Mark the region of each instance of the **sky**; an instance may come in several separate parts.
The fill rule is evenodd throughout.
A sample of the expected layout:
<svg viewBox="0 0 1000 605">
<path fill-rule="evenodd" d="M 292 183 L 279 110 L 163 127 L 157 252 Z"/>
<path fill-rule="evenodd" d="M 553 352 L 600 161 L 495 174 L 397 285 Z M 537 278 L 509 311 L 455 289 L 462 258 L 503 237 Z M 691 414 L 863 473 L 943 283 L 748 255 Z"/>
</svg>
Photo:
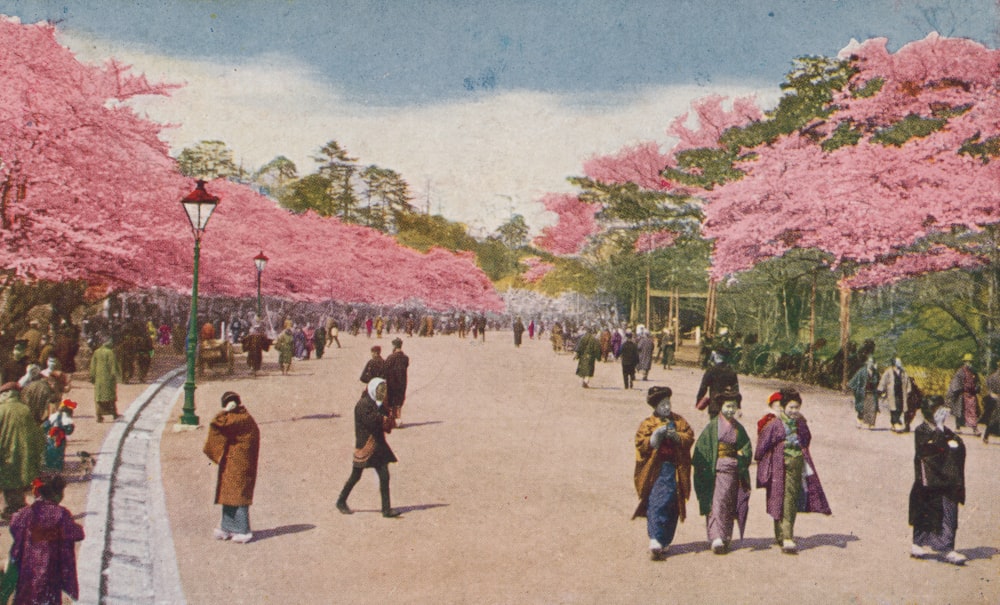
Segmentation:
<svg viewBox="0 0 1000 605">
<path fill-rule="evenodd" d="M 490 233 L 516 213 L 523 215 L 535 234 L 555 219 L 537 202 L 545 193 L 573 191 L 566 177 L 581 175 L 584 161 L 641 141 L 655 140 L 667 149 L 673 142 L 664 129 L 699 97 L 755 95 L 762 108 L 773 106 L 781 93 L 779 86 L 796 56 L 834 55 L 852 41 L 885 36 L 892 51 L 933 31 L 998 47 L 998 0 L 458 0 L 305 1 L 285 0 L 73 0 L 0 0 L 0 13 L 31 23 L 45 19 L 56 23 L 60 41 L 86 62 L 101 62 L 112 56 L 153 80 L 185 85 L 169 98 L 144 98 L 133 105 L 152 120 L 173 125 L 163 132 L 174 154 L 202 140 L 223 140 L 246 169 L 255 169 L 281 154 L 295 161 L 301 176 L 315 171 L 314 156 L 327 141 L 336 140 L 362 165 L 374 164 L 396 170 L 410 183 L 417 207 L 467 224 L 475 236 Z"/>
</svg>

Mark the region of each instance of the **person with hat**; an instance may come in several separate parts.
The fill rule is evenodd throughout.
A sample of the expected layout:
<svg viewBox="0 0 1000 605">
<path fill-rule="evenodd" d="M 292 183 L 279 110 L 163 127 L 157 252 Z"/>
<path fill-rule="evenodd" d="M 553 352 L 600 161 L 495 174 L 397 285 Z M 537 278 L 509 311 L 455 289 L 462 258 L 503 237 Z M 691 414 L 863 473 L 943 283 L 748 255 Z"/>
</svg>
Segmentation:
<svg viewBox="0 0 1000 605">
<path fill-rule="evenodd" d="M 61 471 L 64 467 L 65 451 L 67 443 L 67 436 L 71 435 L 74 430 L 73 413 L 77 406 L 76 402 L 65 398 L 60 404 L 56 412 L 52 413 L 42 424 L 46 437 L 44 460 L 44 467 L 49 470 Z"/>
<path fill-rule="evenodd" d="M 794 523 L 798 512 L 816 512 L 828 515 L 832 514 L 810 453 L 811 434 L 806 419 L 800 412 L 802 398 L 795 389 L 782 390 L 778 417 L 763 426 L 754 456 L 757 463 L 757 487 L 766 489 L 766 511 L 774 520 L 775 543 L 781 546 L 783 553 L 797 554 L 798 548 L 794 540 Z"/>
<path fill-rule="evenodd" d="M 951 412 L 942 396 L 928 396 L 922 407 L 924 422 L 915 428 L 914 482 L 909 497 L 909 523 L 913 528 L 911 556 L 919 559 L 931 555 L 932 551 L 945 552 L 945 561 L 957 565 L 965 564 L 967 558 L 955 550 L 955 542 L 958 525 L 958 505 L 965 503 L 964 469 L 966 452 L 962 439 L 944 424 Z"/>
<path fill-rule="evenodd" d="M 384 379 L 377 377 L 370 381 L 355 407 L 354 413 L 356 440 L 351 473 L 340 493 L 335 506 L 343 514 L 353 514 L 347 503 L 349 495 L 360 478 L 365 468 L 374 468 L 379 478 L 382 516 L 388 518 L 399 517 L 401 512 L 391 509 L 388 463 L 398 462 L 396 457 L 386 441 L 385 434 L 392 429 L 392 416 L 385 403 L 388 389 Z"/>
<path fill-rule="evenodd" d="M 0 518 L 10 519 L 12 515 L 26 505 L 25 495 L 33 480 L 39 475 L 44 444 L 42 434 L 29 408 L 21 401 L 19 388 L 17 382 L 9 382 L 0 386 L 0 458 L 3 462 L 0 466 L 0 488 L 3 492 L 6 507 L 0 514 Z"/>
<path fill-rule="evenodd" d="M 222 505 L 222 518 L 219 526 L 213 530 L 213 537 L 219 540 L 230 540 L 237 543 L 247 543 L 253 538 L 249 518 L 249 508 L 252 504 L 257 475 L 260 440 L 260 432 L 257 424 L 242 402 L 237 392 L 227 391 L 221 397 L 222 410 L 211 421 L 203 451 L 210 460 L 218 465 L 215 498 L 215 504 Z"/>
<path fill-rule="evenodd" d="M 712 351 L 710 355 L 710 366 L 704 373 L 695 399 L 697 409 L 702 410 L 709 408 L 709 417 L 713 418 L 720 411 L 711 404 L 719 394 L 725 390 L 738 393 L 740 390 L 738 376 L 734 369 L 727 363 L 728 349 L 720 348 Z"/>
<path fill-rule="evenodd" d="M 636 369 L 639 362 L 639 353 L 637 344 L 633 339 L 631 331 L 626 331 L 625 342 L 621 345 L 620 354 L 620 360 L 625 390 L 633 388 L 636 376 Z"/>
<path fill-rule="evenodd" d="M 75 543 L 83 540 L 85 536 L 83 527 L 74 521 L 71 511 L 60 505 L 63 498 L 66 482 L 60 475 L 52 475 L 33 481 L 35 501 L 14 515 L 10 523 L 10 531 L 13 541 L 10 552 L 10 563 L 17 566 L 17 579 L 12 603 L 22 604 L 58 604 L 63 602 L 63 591 L 75 601 L 79 596 L 75 549 Z"/>
<path fill-rule="evenodd" d="M 955 373 L 949 385 L 945 400 L 955 418 L 956 430 L 960 433 L 963 426 L 971 427 L 973 434 L 977 436 L 980 435 L 977 424 L 980 413 L 978 396 L 980 391 L 980 380 L 972 365 L 974 358 L 973 354 L 967 352 L 963 357 L 963 364 Z"/>
<path fill-rule="evenodd" d="M 770 411 L 759 419 L 757 425 L 757 436 L 759 438 L 765 426 L 770 422 L 778 417 L 780 413 L 780 405 L 783 395 L 782 391 L 774 392 L 769 396 L 767 404 Z"/>
<path fill-rule="evenodd" d="M 741 397 L 737 392 L 725 391 L 717 396 L 713 405 L 721 411 L 709 421 L 701 433 L 695 445 L 692 460 L 694 475 L 694 487 L 699 503 L 701 515 L 706 516 L 707 537 L 714 554 L 724 554 L 729 551 L 734 523 L 738 518 L 741 540 L 745 529 L 750 497 L 750 484 L 749 467 L 753 452 L 748 434 L 736 417 Z"/>
<path fill-rule="evenodd" d="M 360 376 L 360 381 L 366 385 L 374 378 L 385 378 L 385 369 L 384 371 L 385 361 L 381 355 L 381 345 L 375 345 L 370 348 L 370 358 L 366 363 Z"/>
<path fill-rule="evenodd" d="M 394 420 L 398 422 L 401 417 L 401 409 L 405 401 L 408 375 L 409 357 L 402 351 L 403 341 L 396 336 L 391 342 L 393 348 L 391 353 L 385 360 L 383 377 L 385 378 L 387 387 L 387 404 Z M 397 426 L 402 427 L 401 421 Z"/>
<path fill-rule="evenodd" d="M 104 415 L 110 415 L 114 421 L 120 418 L 117 408 L 117 385 L 122 379 L 122 372 L 116 355 L 112 348 L 113 342 L 109 336 L 103 343 L 92 355 L 90 363 L 90 380 L 94 385 L 94 395 L 96 411 L 96 421 L 101 424 Z"/>
<path fill-rule="evenodd" d="M 646 401 L 653 409 L 653 413 L 641 423 L 635 435 L 636 462 L 634 473 L 634 483 L 640 501 L 631 518 L 642 517 L 647 518 L 647 530 L 650 555 L 653 560 L 661 560 L 673 540 L 678 521 L 683 522 L 686 516 L 686 504 L 691 492 L 691 448 L 694 442 L 694 431 L 685 419 L 671 410 L 671 400 L 672 390 L 668 387 L 653 386 L 647 391 Z"/>
</svg>

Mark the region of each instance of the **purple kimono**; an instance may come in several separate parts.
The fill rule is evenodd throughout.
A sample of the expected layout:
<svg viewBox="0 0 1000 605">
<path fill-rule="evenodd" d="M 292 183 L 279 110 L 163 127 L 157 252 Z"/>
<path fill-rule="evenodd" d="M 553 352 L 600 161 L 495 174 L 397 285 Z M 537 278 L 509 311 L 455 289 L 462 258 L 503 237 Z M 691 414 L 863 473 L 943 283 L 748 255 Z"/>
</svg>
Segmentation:
<svg viewBox="0 0 1000 605">
<path fill-rule="evenodd" d="M 61 594 L 64 590 L 74 600 L 79 598 L 74 543 L 84 539 L 83 527 L 73 521 L 70 511 L 55 503 L 39 498 L 33 504 L 18 511 L 11 520 L 10 529 L 14 541 L 10 553 L 11 559 L 18 561 L 19 574 L 13 605 L 58 605 L 63 602 Z"/>
<path fill-rule="evenodd" d="M 765 425 L 760 434 L 754 458 L 758 463 L 757 472 L 757 487 L 766 487 L 766 511 L 775 520 L 782 520 L 785 477 L 784 447 L 785 443 L 785 426 L 781 419 L 776 417 Z M 804 497 L 800 499 L 800 512 L 816 512 L 826 514 L 832 514 L 809 451 L 811 436 L 805 417 L 798 417 L 796 424 L 798 437 L 806 466 L 803 476 L 803 484 Z"/>
</svg>

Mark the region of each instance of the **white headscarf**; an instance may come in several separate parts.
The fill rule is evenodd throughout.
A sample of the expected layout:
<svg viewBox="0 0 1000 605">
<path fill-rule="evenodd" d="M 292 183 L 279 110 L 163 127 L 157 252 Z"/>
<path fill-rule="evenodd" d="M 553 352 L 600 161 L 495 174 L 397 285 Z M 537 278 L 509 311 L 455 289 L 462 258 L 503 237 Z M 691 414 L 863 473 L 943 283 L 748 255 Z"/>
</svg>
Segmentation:
<svg viewBox="0 0 1000 605">
<path fill-rule="evenodd" d="M 369 395 L 377 404 L 381 405 L 383 402 L 378 400 L 376 397 L 376 392 L 377 388 L 380 384 L 385 383 L 384 379 L 379 377 L 375 377 L 370 380 L 367 385 L 367 391 Z"/>
</svg>

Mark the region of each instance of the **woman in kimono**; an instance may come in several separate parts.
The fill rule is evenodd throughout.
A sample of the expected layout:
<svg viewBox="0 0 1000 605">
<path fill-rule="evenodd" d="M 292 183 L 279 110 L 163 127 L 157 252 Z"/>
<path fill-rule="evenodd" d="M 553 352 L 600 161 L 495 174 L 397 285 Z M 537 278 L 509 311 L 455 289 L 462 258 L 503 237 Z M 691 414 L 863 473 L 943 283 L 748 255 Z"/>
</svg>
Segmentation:
<svg viewBox="0 0 1000 605">
<path fill-rule="evenodd" d="M 14 515 L 10 523 L 10 530 L 13 540 L 8 565 L 17 565 L 18 575 L 13 601 L 14 605 L 60 605 L 63 591 L 74 600 L 79 599 L 79 592 L 75 554 L 75 542 L 84 540 L 84 529 L 73 520 L 72 512 L 60 505 L 66 484 L 62 477 L 55 475 L 44 479 L 36 479 L 33 485 L 35 494 L 35 501 Z"/>
<path fill-rule="evenodd" d="M 875 363 L 872 357 L 868 357 L 865 365 L 854 374 L 848 384 L 848 388 L 853 392 L 855 401 L 855 408 L 857 416 L 857 428 L 866 427 L 873 430 L 878 412 L 878 388 L 880 377 Z"/>
<path fill-rule="evenodd" d="M 222 411 L 211 421 L 203 452 L 219 467 L 216 486 L 215 503 L 222 505 L 222 519 L 219 527 L 213 530 L 213 536 L 219 540 L 231 540 L 237 543 L 246 543 L 252 539 L 249 517 L 249 506 L 252 505 L 257 473 L 260 442 L 260 431 L 254 419 L 242 404 L 240 396 L 236 392 L 228 391 L 221 398 Z"/>
<path fill-rule="evenodd" d="M 73 413 L 77 406 L 76 402 L 66 399 L 61 402 L 57 411 L 48 416 L 41 426 L 46 435 L 46 442 L 44 458 L 45 469 L 62 471 L 64 467 L 65 451 L 67 443 L 67 436 L 72 434 L 74 430 Z"/>
<path fill-rule="evenodd" d="M 925 421 L 914 430 L 915 444 L 914 467 L 915 480 L 911 489 L 909 501 L 909 523 L 914 529 L 910 556 L 923 559 L 934 551 L 945 552 L 945 561 L 957 565 L 965 564 L 967 558 L 955 550 L 955 538 L 958 525 L 958 505 L 965 503 L 964 468 L 966 450 L 961 438 L 944 425 L 951 412 L 944 399 L 938 395 L 925 398 L 922 410 Z"/>
<path fill-rule="evenodd" d="M 694 441 L 693 430 L 684 418 L 671 411 L 671 388 L 658 386 L 648 389 L 646 401 L 655 411 L 640 424 L 634 439 L 636 458 L 634 481 L 639 498 L 639 503 L 632 518 L 646 517 L 650 555 L 653 560 L 661 560 L 673 539 L 678 521 L 684 522 L 686 514 L 686 502 L 690 496 L 691 486 L 691 448 Z"/>
<path fill-rule="evenodd" d="M 750 494 L 749 466 L 752 458 L 752 448 L 746 429 L 735 419 L 741 397 L 738 393 L 728 392 L 717 396 L 720 414 L 710 420 L 698 438 L 692 458 L 695 491 L 699 502 L 700 514 L 706 517 L 707 537 L 714 554 L 724 554 L 729 551 L 735 521 L 738 519 L 742 539 L 746 524 Z"/>
<path fill-rule="evenodd" d="M 832 514 L 809 451 L 811 433 L 805 418 L 800 413 L 801 397 L 797 391 L 789 389 L 781 392 L 780 408 L 777 418 L 765 424 L 762 428 L 754 458 L 758 462 L 757 475 L 757 487 L 766 488 L 766 511 L 774 519 L 775 542 L 781 546 L 783 552 L 790 554 L 797 553 L 798 547 L 794 540 L 794 525 L 797 512 L 814 512 Z"/>
</svg>

